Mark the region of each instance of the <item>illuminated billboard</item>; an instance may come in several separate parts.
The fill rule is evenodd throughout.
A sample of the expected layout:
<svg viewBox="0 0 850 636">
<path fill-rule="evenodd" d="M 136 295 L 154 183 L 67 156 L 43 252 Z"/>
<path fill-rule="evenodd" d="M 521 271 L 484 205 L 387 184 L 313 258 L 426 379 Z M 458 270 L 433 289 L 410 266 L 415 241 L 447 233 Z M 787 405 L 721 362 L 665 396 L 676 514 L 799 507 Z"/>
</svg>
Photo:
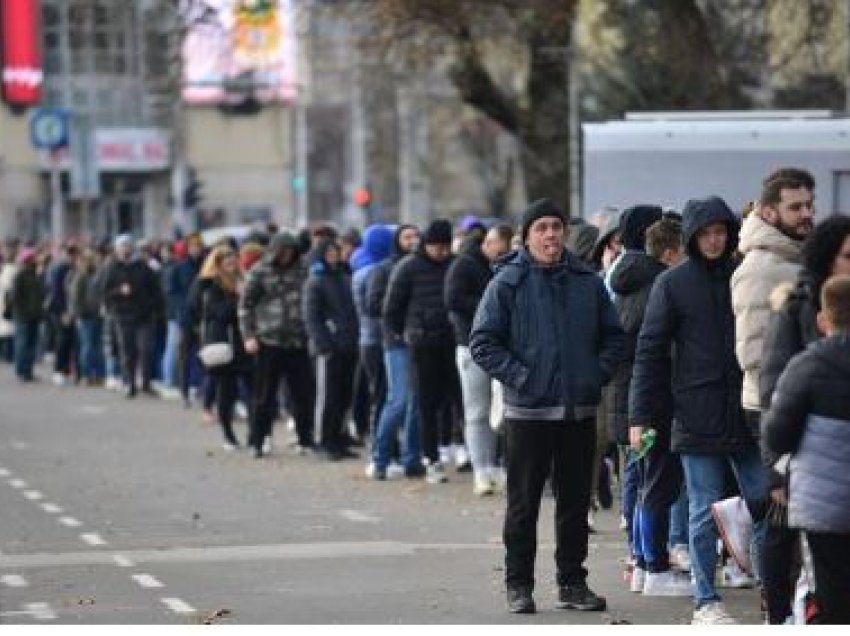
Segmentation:
<svg viewBox="0 0 850 636">
<path fill-rule="evenodd" d="M 0 0 L 0 24 L 3 28 L 0 32 L 0 53 L 2 72 L 2 93 L 4 101 L 15 106 L 31 106 L 41 103 L 43 76 L 39 38 L 39 6 L 37 0 Z"/>
<path fill-rule="evenodd" d="M 184 81 L 183 96 L 186 102 L 194 104 L 238 103 L 250 96 L 260 102 L 292 102 L 295 98 L 295 30 L 292 0 L 205 0 L 209 10 L 191 17 L 189 32 L 184 45 Z"/>
</svg>

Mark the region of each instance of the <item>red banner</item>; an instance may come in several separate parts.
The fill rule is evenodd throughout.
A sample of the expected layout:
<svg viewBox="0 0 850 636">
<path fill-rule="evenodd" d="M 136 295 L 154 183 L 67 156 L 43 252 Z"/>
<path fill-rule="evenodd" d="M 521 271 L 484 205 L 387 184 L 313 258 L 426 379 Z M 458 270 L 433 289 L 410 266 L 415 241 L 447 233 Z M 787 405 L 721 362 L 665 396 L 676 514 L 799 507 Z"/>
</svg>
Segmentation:
<svg viewBox="0 0 850 636">
<path fill-rule="evenodd" d="M 11 105 L 26 106 L 39 104 L 41 100 L 43 75 L 39 37 L 39 24 L 40 20 L 38 0 L 0 0 L 1 5 L 0 22 L 2 26 L 2 87 L 4 100 Z"/>
</svg>

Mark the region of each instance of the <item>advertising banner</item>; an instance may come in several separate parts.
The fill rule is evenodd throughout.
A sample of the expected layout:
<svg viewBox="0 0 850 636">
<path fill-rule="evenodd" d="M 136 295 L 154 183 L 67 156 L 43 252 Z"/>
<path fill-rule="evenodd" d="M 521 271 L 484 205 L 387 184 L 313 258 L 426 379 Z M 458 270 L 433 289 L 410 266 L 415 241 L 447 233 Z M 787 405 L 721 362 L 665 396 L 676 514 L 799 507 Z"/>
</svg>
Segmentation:
<svg viewBox="0 0 850 636">
<path fill-rule="evenodd" d="M 42 95 L 43 73 L 39 39 L 40 25 L 39 4 L 38 0 L 0 0 L 0 47 L 0 63 L 2 63 L 2 92 L 3 100 L 12 106 L 30 106 L 40 104 Z"/>
<path fill-rule="evenodd" d="M 261 103 L 294 101 L 296 87 L 295 56 L 295 30 L 292 0 L 206 0 L 210 9 L 201 16 L 190 16 L 190 25 L 183 52 L 184 66 L 184 98 L 188 103 L 202 104 L 238 103 L 250 97 Z"/>
</svg>

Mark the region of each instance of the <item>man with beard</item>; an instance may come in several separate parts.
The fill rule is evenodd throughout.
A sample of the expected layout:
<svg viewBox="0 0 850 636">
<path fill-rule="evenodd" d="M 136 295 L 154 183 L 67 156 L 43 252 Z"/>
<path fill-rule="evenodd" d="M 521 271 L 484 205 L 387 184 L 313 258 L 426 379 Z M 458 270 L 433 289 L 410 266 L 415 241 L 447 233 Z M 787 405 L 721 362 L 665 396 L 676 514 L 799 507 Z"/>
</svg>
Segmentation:
<svg viewBox="0 0 850 636">
<path fill-rule="evenodd" d="M 764 183 L 758 209 L 749 215 L 742 225 L 740 247 L 745 258 L 730 280 L 736 324 L 736 356 L 744 374 L 742 401 L 747 422 L 755 439 L 759 439 L 761 411 L 759 389 L 763 344 L 771 311 L 770 295 L 780 284 L 794 284 L 802 268 L 802 243 L 813 229 L 815 180 L 807 171 L 795 168 L 783 168 L 768 176 Z M 730 553 L 744 570 L 752 570 L 746 543 L 750 533 L 750 521 L 738 497 L 715 504 L 713 511 Z M 779 603 L 786 607 L 772 616 L 790 612 L 790 600 L 787 581 L 775 580 L 764 579 L 767 607 Z M 788 535 L 781 529 L 768 527 L 765 550 L 790 550 L 791 536 L 782 542 L 778 534 Z M 781 497 L 781 481 L 773 480 L 772 498 Z M 749 511 L 757 517 L 764 511 Z M 764 569 L 755 564 L 760 575 Z M 762 558 L 771 559 L 767 552 Z M 776 578 L 787 578 L 787 573 Z"/>
</svg>

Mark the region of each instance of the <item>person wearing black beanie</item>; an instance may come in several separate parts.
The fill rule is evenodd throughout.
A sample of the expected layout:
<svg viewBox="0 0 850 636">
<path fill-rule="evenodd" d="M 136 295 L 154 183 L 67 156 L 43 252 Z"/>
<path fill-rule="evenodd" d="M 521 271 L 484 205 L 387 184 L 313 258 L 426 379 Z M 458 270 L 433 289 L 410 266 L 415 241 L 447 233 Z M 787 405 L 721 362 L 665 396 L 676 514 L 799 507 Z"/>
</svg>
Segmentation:
<svg viewBox="0 0 850 636">
<path fill-rule="evenodd" d="M 566 224 L 566 216 L 551 200 L 544 198 L 536 201 L 530 205 L 522 215 L 521 224 L 521 233 L 522 243 L 525 244 L 527 239 L 529 230 L 534 221 L 546 217 L 556 217 Z"/>
<path fill-rule="evenodd" d="M 440 245 L 452 243 L 452 226 L 449 221 L 442 219 L 437 219 L 429 224 L 422 236 L 422 243 L 426 245 Z"/>
</svg>

